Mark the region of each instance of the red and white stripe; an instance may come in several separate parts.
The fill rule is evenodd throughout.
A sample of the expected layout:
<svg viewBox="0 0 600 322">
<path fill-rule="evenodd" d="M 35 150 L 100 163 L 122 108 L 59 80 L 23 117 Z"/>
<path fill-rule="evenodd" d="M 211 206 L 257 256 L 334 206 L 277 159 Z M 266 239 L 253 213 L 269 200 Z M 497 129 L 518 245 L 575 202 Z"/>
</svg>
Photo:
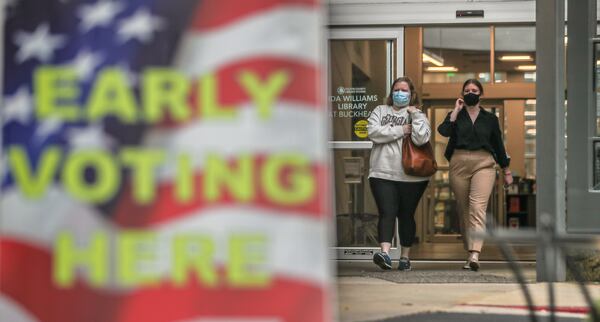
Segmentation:
<svg viewBox="0 0 600 322">
<path fill-rule="evenodd" d="M 237 116 L 230 120 L 212 120 L 197 114 L 199 100 L 194 96 L 190 102 L 195 114 L 193 119 L 184 124 L 171 124 L 151 130 L 144 139 L 144 146 L 164 149 L 167 153 L 166 167 L 157 172 L 158 182 L 157 199 L 149 205 L 139 205 L 133 199 L 130 182 L 126 183 L 110 220 L 93 207 L 74 200 L 59 186 L 53 186 L 42 200 L 26 200 L 16 189 L 1 195 L 0 230 L 0 315 L 16 322 L 141 321 L 221 322 L 328 321 L 332 317 L 329 307 L 328 227 L 329 199 L 327 137 L 327 116 L 321 90 L 320 48 L 321 4 L 313 0 L 258 0 L 254 1 L 210 0 L 200 2 L 197 15 L 178 52 L 175 66 L 192 79 L 212 72 L 219 85 L 217 101 L 236 110 Z M 115 237 L 124 229 L 152 229 L 161 241 L 161 258 L 152 269 L 163 274 L 169 271 L 169 239 L 175 234 L 192 232 L 209 236 L 216 241 L 217 248 L 214 263 L 222 273 L 227 270 L 227 236 L 236 232 L 252 232 L 266 236 L 268 241 L 266 269 L 273 277 L 272 285 L 265 289 L 237 289 L 227 285 L 209 288 L 197 283 L 176 287 L 166 278 L 159 287 L 123 288 L 111 282 L 107 287 L 91 287 L 82 277 L 73 288 L 59 289 L 52 282 L 53 243 L 59 231 L 71 231 L 81 239 L 100 229 Z M 257 185 L 255 199 L 248 203 L 240 203 L 227 196 L 207 204 L 198 190 L 192 201 L 182 206 L 174 200 L 174 155 L 187 152 L 192 157 L 195 180 L 202 181 L 206 154 L 212 153 L 230 161 L 243 154 L 253 155 L 258 172 L 265 158 L 275 155 L 295 153 L 307 159 L 317 184 L 314 197 L 299 205 L 283 206 L 269 200 Z M 274 104 L 272 117 L 266 120 L 259 119 L 255 105 L 238 81 L 239 74 L 249 70 L 264 79 L 271 73 L 284 70 L 290 77 L 290 82 Z"/>
<path fill-rule="evenodd" d="M 246 59 L 263 57 L 284 58 L 291 61 L 295 64 L 301 63 L 315 66 L 319 63 L 320 20 L 319 11 L 315 8 L 293 5 L 277 7 L 263 11 L 258 11 L 231 22 L 223 29 L 204 29 L 202 25 L 184 38 L 184 42 L 175 64 L 181 67 L 188 75 L 195 76 L 218 70 L 229 64 Z"/>
</svg>

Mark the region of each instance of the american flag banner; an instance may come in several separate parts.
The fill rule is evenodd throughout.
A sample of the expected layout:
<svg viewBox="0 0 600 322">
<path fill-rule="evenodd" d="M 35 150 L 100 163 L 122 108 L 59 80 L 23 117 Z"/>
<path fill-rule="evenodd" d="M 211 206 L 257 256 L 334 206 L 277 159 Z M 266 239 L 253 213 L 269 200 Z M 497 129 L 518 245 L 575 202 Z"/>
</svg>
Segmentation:
<svg viewBox="0 0 600 322">
<path fill-rule="evenodd" d="M 321 63 L 322 2 L 316 0 L 4 0 L 2 128 L 0 211 L 0 321 L 15 322 L 119 322 L 123 321 L 232 322 L 333 321 L 328 256 L 330 197 L 327 114 L 325 110 Z"/>
</svg>

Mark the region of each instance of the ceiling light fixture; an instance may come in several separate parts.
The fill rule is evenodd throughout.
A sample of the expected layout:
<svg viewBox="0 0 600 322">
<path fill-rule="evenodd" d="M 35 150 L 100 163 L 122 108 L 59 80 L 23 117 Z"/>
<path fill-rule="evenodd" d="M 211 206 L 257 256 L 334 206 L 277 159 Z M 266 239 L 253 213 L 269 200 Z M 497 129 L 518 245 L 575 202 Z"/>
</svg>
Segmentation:
<svg viewBox="0 0 600 322">
<path fill-rule="evenodd" d="M 520 65 L 516 67 L 517 70 L 526 71 L 535 71 L 536 69 L 536 65 Z"/>
<path fill-rule="evenodd" d="M 430 63 L 440 67 L 444 65 L 444 59 L 438 55 L 435 54 L 427 50 L 424 50 L 422 55 L 422 59 L 424 63 Z"/>
<path fill-rule="evenodd" d="M 453 66 L 439 66 L 437 67 L 428 67 L 427 66 L 426 71 L 431 72 L 457 72 L 458 70 L 459 69 Z"/>
<path fill-rule="evenodd" d="M 504 61 L 533 61 L 533 58 L 529 55 L 504 55 L 499 58 L 499 60 Z"/>
</svg>

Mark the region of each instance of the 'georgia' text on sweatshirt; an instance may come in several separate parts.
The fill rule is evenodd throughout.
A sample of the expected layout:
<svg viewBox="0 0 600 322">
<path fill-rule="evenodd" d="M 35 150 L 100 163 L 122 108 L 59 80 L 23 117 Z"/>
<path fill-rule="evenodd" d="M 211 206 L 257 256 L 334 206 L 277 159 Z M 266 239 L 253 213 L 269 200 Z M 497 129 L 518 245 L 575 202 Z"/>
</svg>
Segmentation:
<svg viewBox="0 0 600 322">
<path fill-rule="evenodd" d="M 409 113 L 407 106 L 398 110 L 391 106 L 385 105 L 380 105 L 373 110 L 368 120 L 368 136 L 374 142 L 370 157 L 370 166 L 369 177 L 379 178 L 396 181 L 403 181 L 412 182 L 429 180 L 429 177 L 420 177 L 408 175 L 404 172 L 402 165 L 402 141 L 404 138 L 403 125 L 407 125 L 412 118 L 412 132 L 410 137 L 417 146 L 423 145 L 429 141 L 431 134 L 431 130 L 429 122 L 425 114 L 420 111 L 413 113 Z"/>
</svg>

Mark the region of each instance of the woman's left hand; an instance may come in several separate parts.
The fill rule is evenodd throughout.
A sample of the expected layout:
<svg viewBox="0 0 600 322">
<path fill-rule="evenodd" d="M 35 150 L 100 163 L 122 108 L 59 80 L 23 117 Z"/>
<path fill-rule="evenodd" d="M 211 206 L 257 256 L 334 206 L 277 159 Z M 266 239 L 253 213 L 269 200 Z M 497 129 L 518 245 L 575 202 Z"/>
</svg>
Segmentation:
<svg viewBox="0 0 600 322">
<path fill-rule="evenodd" d="M 409 113 L 414 113 L 420 110 L 418 109 L 414 106 L 408 106 L 407 109 Z"/>
<path fill-rule="evenodd" d="M 402 126 L 403 128 L 403 132 L 404 136 L 408 136 L 411 135 L 412 131 L 412 126 L 411 124 L 407 124 Z"/>
</svg>

